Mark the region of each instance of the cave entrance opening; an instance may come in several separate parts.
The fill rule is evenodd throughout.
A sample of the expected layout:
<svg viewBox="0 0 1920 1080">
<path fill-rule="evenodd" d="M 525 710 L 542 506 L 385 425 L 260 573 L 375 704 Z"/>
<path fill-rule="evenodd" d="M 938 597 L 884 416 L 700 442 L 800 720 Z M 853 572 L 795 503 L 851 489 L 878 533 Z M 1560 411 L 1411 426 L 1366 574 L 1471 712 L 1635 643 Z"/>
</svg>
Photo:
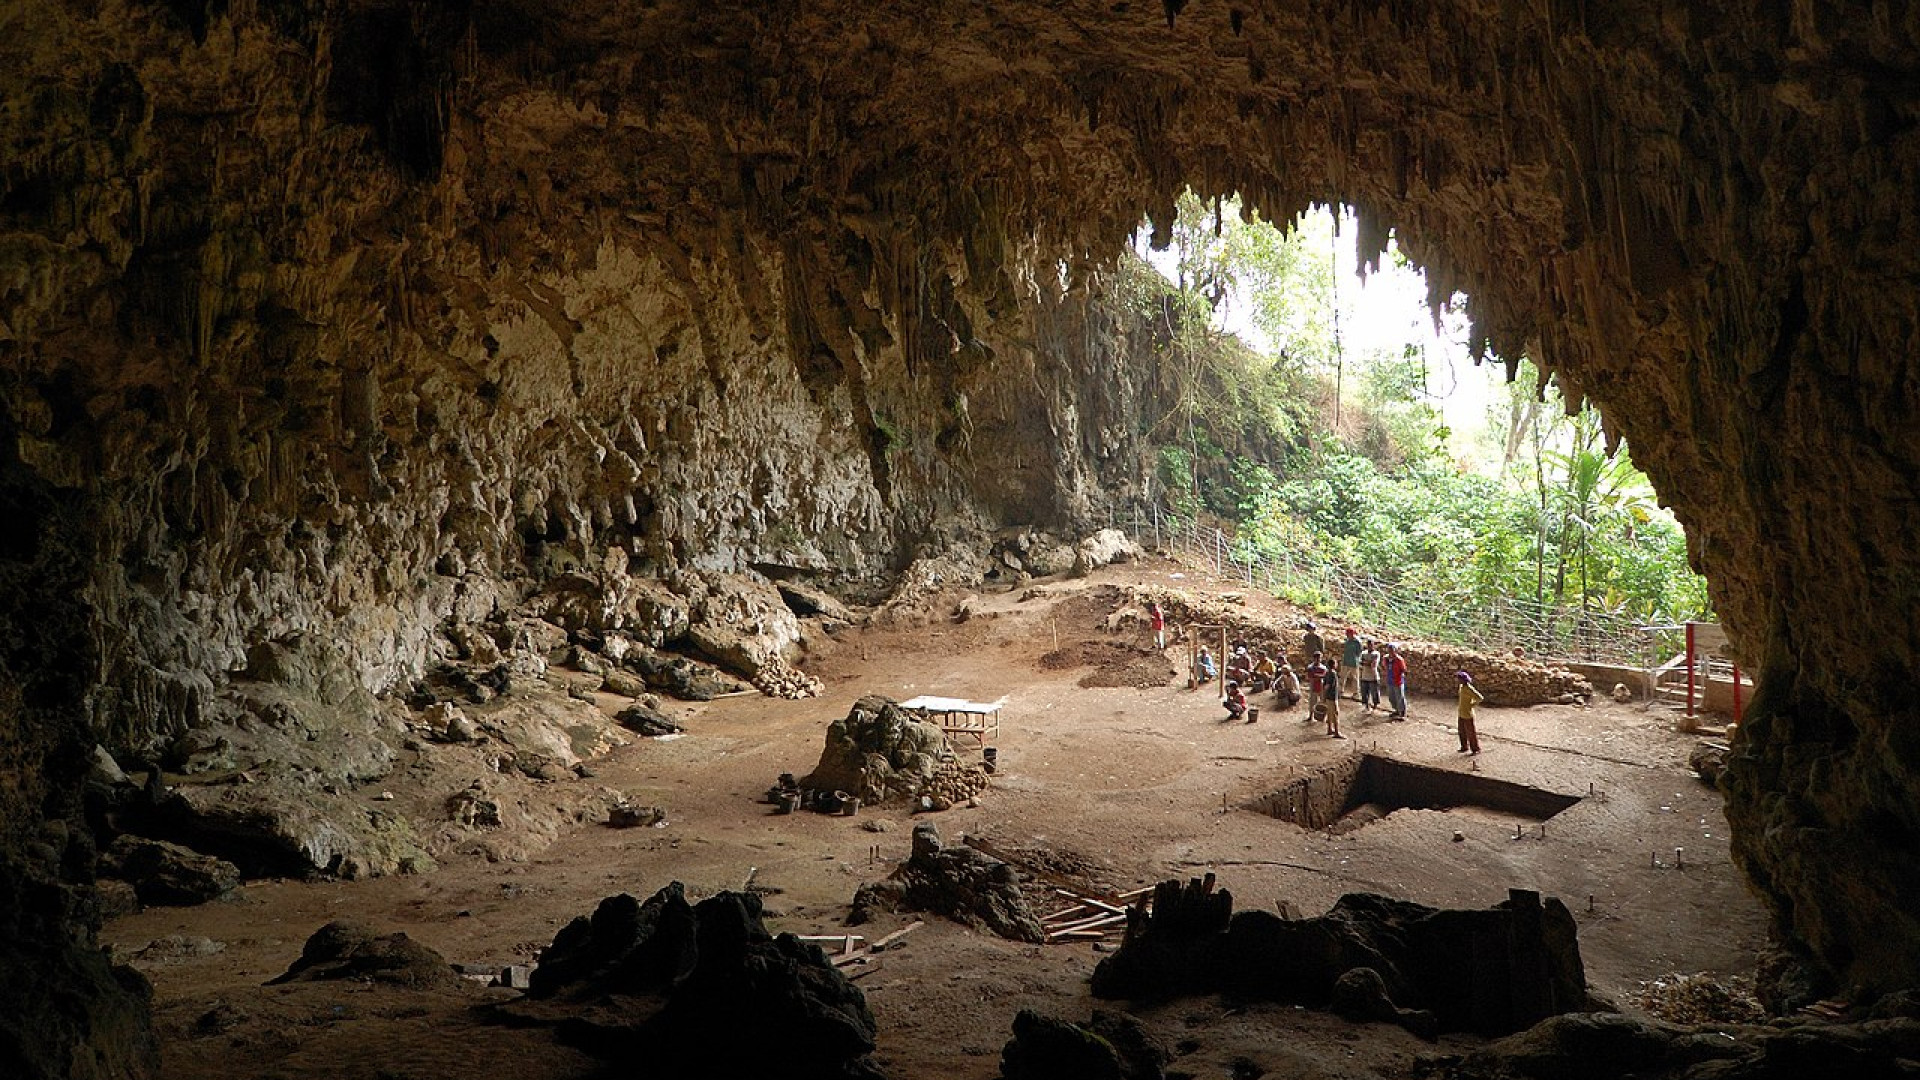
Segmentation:
<svg viewBox="0 0 1920 1080">
<path fill-rule="evenodd" d="M 1169 392 L 1168 409 L 1148 434 L 1161 498 L 1179 547 L 1250 584 L 1373 628 L 1385 638 L 1434 641 L 1490 654 L 1649 672 L 1674 654 L 1650 628 L 1712 619 L 1706 584 L 1688 562 L 1686 535 L 1597 410 L 1521 356 L 1477 363 L 1467 297 L 1435 284 L 1398 246 L 1397 238 L 1347 207 L 1316 206 L 1288 222 L 1270 223 L 1232 197 L 1202 197 L 1188 191 L 1168 220 L 1150 219 L 1132 276 L 1118 275 L 1143 305 Z M 1600 692 L 1642 680 L 1595 677 Z M 1177 535 L 1212 518 L 1198 535 Z"/>
<path fill-rule="evenodd" d="M 1335 832 L 1350 831 L 1402 809 L 1451 811 L 1460 808 L 1477 808 L 1519 820 L 1542 823 L 1578 803 L 1581 798 L 1486 776 L 1408 763 L 1379 754 L 1357 754 L 1316 769 L 1252 800 L 1246 807 L 1307 829 L 1328 829 Z"/>
</svg>

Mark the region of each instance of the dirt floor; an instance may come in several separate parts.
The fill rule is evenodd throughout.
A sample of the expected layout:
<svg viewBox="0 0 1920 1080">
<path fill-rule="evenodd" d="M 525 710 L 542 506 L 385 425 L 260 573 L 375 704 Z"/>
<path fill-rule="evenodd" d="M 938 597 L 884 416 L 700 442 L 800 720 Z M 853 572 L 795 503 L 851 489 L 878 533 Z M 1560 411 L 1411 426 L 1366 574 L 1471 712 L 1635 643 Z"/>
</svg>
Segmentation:
<svg viewBox="0 0 1920 1080">
<path fill-rule="evenodd" d="M 1397 724 L 1347 706 L 1343 741 L 1259 695 L 1260 723 L 1223 725 L 1216 690 L 1184 688 L 1184 645 L 1155 654 L 1141 625 L 1107 618 L 1123 584 L 1214 588 L 1170 563 L 1152 561 L 1104 571 L 1089 579 L 977 597 L 968 622 L 816 635 L 802 666 L 825 681 L 826 696 L 801 703 L 744 696 L 671 710 L 688 724 L 684 737 L 639 741 L 594 764 L 594 780 L 669 811 L 665 828 L 578 828 L 527 862 L 452 862 L 431 875 L 350 882 L 254 882 L 228 901 L 187 909 L 153 909 L 109 925 L 106 939 L 154 982 L 167 1080 L 222 1077 L 435 1078 L 487 1073 L 532 1078 L 589 1076 L 596 1063 L 537 1031 L 488 1024 L 482 1004 L 516 996 L 502 988 L 430 993 L 354 984 L 261 985 L 285 970 L 320 924 L 345 916 L 425 942 L 459 965 L 530 964 L 560 926 L 614 892 L 645 896 L 676 879 L 695 897 L 748 884 L 763 889 L 773 930 L 836 934 L 855 889 L 906 856 L 912 824 L 906 807 L 865 807 L 855 817 L 777 816 L 759 799 L 780 772 L 806 773 L 819 757 L 824 727 L 864 693 L 1005 699 L 997 775 L 980 803 L 933 816 L 950 842 L 967 833 L 1046 857 L 1050 865 L 1114 891 L 1214 871 L 1239 906 L 1321 913 L 1345 892 L 1372 891 L 1436 906 L 1487 907 L 1518 887 L 1561 897 L 1576 914 L 1587 975 L 1595 992 L 1624 1006 L 1642 983 L 1670 973 L 1748 973 L 1763 942 L 1763 916 L 1729 862 L 1720 799 L 1685 766 L 1695 737 L 1675 733 L 1673 714 L 1598 699 L 1595 707 L 1482 708 L 1480 757 L 1457 754 L 1450 699 L 1415 696 L 1411 720 Z M 1086 978 L 1101 955 L 1092 944 L 1021 946 L 936 920 L 856 972 L 879 1024 L 879 1063 L 893 1077 L 994 1078 L 1014 1014 L 1025 1006 L 1080 1020 L 1093 1009 Z M 1291 1007 L 1195 998 L 1137 1013 L 1180 1055 L 1174 1066 L 1195 1077 L 1403 1076 L 1418 1056 L 1472 1045 L 1470 1036 L 1425 1043 L 1393 1026 L 1353 1024 Z M 1397 811 L 1362 827 L 1310 832 L 1241 807 L 1289 778 L 1356 750 L 1508 780 L 1580 798 L 1545 824 L 1487 810 Z M 858 928 L 876 938 L 907 919 Z"/>
</svg>

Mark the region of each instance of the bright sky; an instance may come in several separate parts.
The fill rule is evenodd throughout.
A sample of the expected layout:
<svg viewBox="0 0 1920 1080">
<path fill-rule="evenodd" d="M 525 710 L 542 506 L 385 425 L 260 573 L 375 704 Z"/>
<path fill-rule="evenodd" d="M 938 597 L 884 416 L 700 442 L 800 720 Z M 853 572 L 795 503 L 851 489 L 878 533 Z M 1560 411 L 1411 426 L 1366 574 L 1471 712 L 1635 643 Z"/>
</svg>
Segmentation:
<svg viewBox="0 0 1920 1080">
<path fill-rule="evenodd" d="M 1356 239 L 1359 231 L 1350 212 L 1343 220 L 1339 236 L 1332 239 L 1340 307 L 1342 349 L 1351 356 L 1384 350 L 1398 351 L 1410 343 L 1426 351 L 1429 395 L 1455 433 L 1449 444 L 1456 457 L 1472 457 L 1479 432 L 1485 427 L 1487 408 L 1504 383 L 1504 370 L 1497 364 L 1474 366 L 1467 343 L 1468 326 L 1463 312 L 1442 313 L 1441 328 L 1436 331 L 1432 312 L 1426 304 L 1426 283 L 1422 272 L 1383 256 L 1379 269 L 1362 281 L 1357 272 Z M 1251 306 L 1230 295 L 1219 312 L 1224 327 L 1264 353 L 1278 350 L 1251 321 Z M 1174 251 L 1151 252 L 1142 237 L 1137 250 L 1171 280 L 1177 275 Z M 1302 225 L 1309 235 L 1330 236 L 1332 211 L 1321 207 L 1319 219 Z"/>
</svg>

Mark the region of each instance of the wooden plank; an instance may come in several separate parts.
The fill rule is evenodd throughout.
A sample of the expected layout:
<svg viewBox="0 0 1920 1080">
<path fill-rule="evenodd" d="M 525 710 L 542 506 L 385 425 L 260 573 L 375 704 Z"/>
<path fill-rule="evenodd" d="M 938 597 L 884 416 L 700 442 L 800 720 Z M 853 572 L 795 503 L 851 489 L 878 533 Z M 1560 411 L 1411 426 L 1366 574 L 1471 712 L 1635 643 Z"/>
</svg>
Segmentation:
<svg viewBox="0 0 1920 1080">
<path fill-rule="evenodd" d="M 799 940 L 804 942 L 821 943 L 830 942 L 841 943 L 844 949 L 850 949 L 853 942 L 864 942 L 865 938 L 860 935 L 793 935 Z"/>
<path fill-rule="evenodd" d="M 1106 913 L 1100 913 L 1091 917 L 1049 928 L 1049 933 L 1060 933 L 1100 926 L 1114 925 L 1125 920 L 1125 915 L 1114 915 Z"/>
<path fill-rule="evenodd" d="M 1052 941 L 1103 940 L 1109 933 L 1103 929 L 1083 929 L 1081 930 L 1067 931 L 1049 938 Z"/>
<path fill-rule="evenodd" d="M 1042 917 L 1041 922 L 1045 924 L 1071 920 L 1083 917 L 1095 910 L 1083 904 L 1078 904 L 1071 907 L 1062 909 Z"/>
<path fill-rule="evenodd" d="M 916 920 L 907 926 L 891 933 L 876 941 L 869 947 L 869 951 L 881 951 L 912 932 L 926 925 L 923 920 Z"/>
<path fill-rule="evenodd" d="M 1125 908 L 1075 893 L 1069 890 L 1058 888 L 1052 890 L 1059 894 L 1079 899 L 1085 905 L 1112 914 L 1125 915 Z"/>
</svg>

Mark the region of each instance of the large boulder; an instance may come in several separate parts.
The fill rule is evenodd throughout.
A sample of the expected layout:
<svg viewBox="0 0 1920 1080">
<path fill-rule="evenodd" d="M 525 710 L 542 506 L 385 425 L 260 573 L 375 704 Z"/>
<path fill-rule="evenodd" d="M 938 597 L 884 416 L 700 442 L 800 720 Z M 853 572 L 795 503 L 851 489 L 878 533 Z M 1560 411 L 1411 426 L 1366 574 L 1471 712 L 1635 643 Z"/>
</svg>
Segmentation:
<svg viewBox="0 0 1920 1080">
<path fill-rule="evenodd" d="M 608 655 L 627 669 L 640 676 L 646 687 L 684 701 L 706 701 L 725 694 L 747 689 L 745 685 L 711 665 L 671 653 L 634 646 L 616 646 L 615 639 L 610 641 Z"/>
<path fill-rule="evenodd" d="M 1084 577 L 1094 570 L 1110 564 L 1126 562 L 1139 557 L 1142 553 L 1139 545 L 1118 529 L 1108 528 L 1101 530 L 1082 540 L 1075 548 L 1071 573 L 1077 577 Z"/>
<path fill-rule="evenodd" d="M 241 884 L 239 868 L 227 861 L 198 853 L 180 845 L 124 834 L 115 839 L 100 859 L 100 873 L 129 883 L 142 904 L 160 906 L 189 906 L 223 897 Z"/>
<path fill-rule="evenodd" d="M 672 585 L 691 599 L 691 624 L 687 636 L 698 651 L 728 671 L 752 681 L 769 662 L 788 659 L 797 646 L 801 636 L 797 619 L 773 583 L 760 575 L 703 575 L 688 573 L 673 579 Z"/>
<path fill-rule="evenodd" d="M 350 920 L 337 920 L 322 927 L 307 940 L 301 955 L 283 974 L 269 981 L 269 986 L 298 981 L 354 980 L 384 982 L 413 989 L 448 988 L 459 985 L 462 979 L 439 953 L 401 933 L 380 935 L 364 924 Z"/>
<path fill-rule="evenodd" d="M 842 791 L 859 797 L 870 806 L 893 798 L 910 797 L 921 791 L 947 754 L 944 735 L 937 726 L 913 718 L 890 699 L 874 694 L 858 699 L 846 716 L 829 725 L 821 756 L 814 770 L 799 782 L 802 787 L 830 791 Z"/>
<path fill-rule="evenodd" d="M 176 789 L 159 807 L 157 823 L 171 834 L 187 837 L 195 847 L 218 853 L 250 876 L 302 875 L 317 872 L 352 879 L 428 871 L 435 867 L 410 820 L 396 813 L 367 807 L 362 799 L 295 774 L 279 774 L 251 784 L 190 785 Z"/>
<path fill-rule="evenodd" d="M 642 903 L 627 894 L 604 899 L 591 917 L 578 918 L 560 931 L 531 975 L 528 996 L 545 1003 L 537 1015 L 559 1019 L 562 1038 L 615 1062 L 647 1061 L 651 1072 L 700 1080 L 771 1075 L 811 1080 L 878 1080 L 873 1060 L 874 1022 L 861 993 L 813 946 L 788 935 L 773 936 L 764 928 L 758 896 L 727 892 L 690 906 L 676 881 Z"/>
<path fill-rule="evenodd" d="M 920 822 L 913 830 L 911 855 L 885 881 L 863 885 L 854 898 L 852 923 L 864 922 L 876 910 L 905 910 L 935 914 L 1015 940 L 1039 944 L 1046 941 L 1045 930 L 1021 889 L 1022 880 L 1013 866 L 968 846 L 946 847 L 932 822 Z"/>
<path fill-rule="evenodd" d="M 1344 895 L 1324 917 L 1290 920 L 1260 910 L 1230 914 L 1231 900 L 1199 883 L 1166 882 L 1157 888 L 1152 915 L 1133 910 L 1122 947 L 1096 967 L 1091 986 L 1097 997 L 1153 1000 L 1188 994 L 1227 993 L 1246 999 L 1282 1001 L 1323 1009 L 1338 1002 L 1346 1010 L 1393 1008 L 1393 1017 L 1426 1036 L 1438 1031 L 1469 1031 L 1487 1035 L 1507 1035 L 1553 1015 L 1590 1008 L 1572 915 L 1557 899 L 1512 889 L 1507 901 L 1485 910 L 1444 910 L 1371 894 Z M 1384 993 L 1367 991 L 1372 978 L 1337 989 L 1343 976 L 1362 967 L 1372 971 Z"/>
<path fill-rule="evenodd" d="M 1170 1055 L 1130 1016 L 1095 1009 L 1089 1022 L 1080 1025 L 1022 1008 L 1013 1021 L 1013 1037 L 1002 1050 L 1001 1080 L 1058 1080 L 1070 1077 L 1076 1080 L 1162 1080 Z"/>
</svg>

